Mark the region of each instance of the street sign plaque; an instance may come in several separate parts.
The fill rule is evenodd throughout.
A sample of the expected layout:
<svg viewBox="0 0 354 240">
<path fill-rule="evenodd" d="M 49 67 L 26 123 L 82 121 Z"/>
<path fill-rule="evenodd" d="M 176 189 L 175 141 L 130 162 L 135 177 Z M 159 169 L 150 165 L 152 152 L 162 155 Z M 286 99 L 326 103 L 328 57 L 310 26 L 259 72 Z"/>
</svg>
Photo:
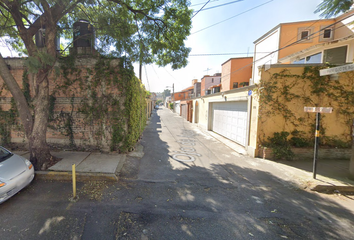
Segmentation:
<svg viewBox="0 0 354 240">
<path fill-rule="evenodd" d="M 332 107 L 304 107 L 304 112 L 320 113 L 332 113 L 333 109 Z"/>
<path fill-rule="evenodd" d="M 328 75 L 335 74 L 343 72 L 354 71 L 354 64 L 348 64 L 346 65 L 341 66 L 325 69 L 323 69 L 319 71 L 321 77 L 322 76 Z"/>
</svg>

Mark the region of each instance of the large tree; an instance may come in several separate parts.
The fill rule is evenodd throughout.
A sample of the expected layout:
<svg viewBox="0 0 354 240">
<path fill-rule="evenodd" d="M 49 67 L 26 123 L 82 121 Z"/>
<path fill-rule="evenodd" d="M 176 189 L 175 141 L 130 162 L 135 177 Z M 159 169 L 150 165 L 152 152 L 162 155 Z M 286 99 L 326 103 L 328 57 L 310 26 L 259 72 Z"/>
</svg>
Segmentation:
<svg viewBox="0 0 354 240">
<path fill-rule="evenodd" d="M 189 3 L 185 0 L 90 0 L 86 1 L 80 0 L 0 0 L 0 37 L 5 37 L 9 44 L 18 51 L 22 51 L 27 57 L 27 64 L 35 77 L 30 81 L 31 99 L 27 100 L 19 86 L 9 70 L 3 58 L 0 53 L 0 74 L 12 95 L 16 104 L 20 119 L 29 143 L 30 158 L 36 169 L 40 169 L 44 163 L 52 158 L 46 140 L 46 135 L 48 123 L 50 88 L 51 83 L 48 77 L 52 70 L 57 57 L 57 51 L 55 40 L 59 33 L 63 37 L 71 37 L 73 22 L 83 18 L 88 20 L 95 26 L 98 47 L 101 52 L 112 54 L 117 57 L 124 56 L 141 63 L 155 63 L 161 66 L 170 64 L 174 70 L 186 66 L 190 49 L 185 47 L 184 41 L 190 33 L 191 23 L 191 12 L 188 8 Z M 45 47 L 40 49 L 36 45 L 34 39 L 35 34 L 45 26 Z"/>
</svg>

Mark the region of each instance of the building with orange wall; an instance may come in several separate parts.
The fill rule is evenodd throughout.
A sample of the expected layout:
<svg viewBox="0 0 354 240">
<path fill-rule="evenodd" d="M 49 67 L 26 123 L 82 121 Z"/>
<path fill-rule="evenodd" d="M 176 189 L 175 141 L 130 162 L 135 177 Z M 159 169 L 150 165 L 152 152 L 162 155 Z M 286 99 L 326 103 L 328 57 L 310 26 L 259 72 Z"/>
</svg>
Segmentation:
<svg viewBox="0 0 354 240">
<path fill-rule="evenodd" d="M 308 48 L 315 45 L 328 42 L 333 41 L 337 32 L 342 32 L 336 25 L 337 19 L 331 19 L 308 21 L 288 23 L 282 23 L 272 29 L 255 41 L 254 52 L 254 60 L 252 72 L 252 83 L 258 83 L 260 79 L 259 68 L 261 66 L 266 66 L 279 63 L 279 59 L 285 58 L 284 57 Z"/>
<path fill-rule="evenodd" d="M 174 95 L 173 101 L 178 101 L 188 99 L 193 97 L 194 86 L 193 86 L 186 88 L 179 92 L 175 92 Z"/>
<path fill-rule="evenodd" d="M 232 58 L 228 60 L 222 64 L 221 87 L 221 92 L 227 91 L 233 89 L 249 85 L 249 81 L 252 76 L 252 65 L 253 57 L 246 57 L 244 58 Z"/>
<path fill-rule="evenodd" d="M 319 43 L 306 48 L 286 56 L 282 56 L 278 61 L 283 64 L 285 63 L 300 64 L 323 63 L 328 63 L 332 65 L 341 65 L 353 62 L 354 54 L 354 10 L 353 10 L 336 18 L 334 24 L 328 28 L 327 27 L 327 32 L 324 33 L 320 32 L 319 36 L 315 36 L 314 38 L 321 38 L 325 35 L 330 38 L 325 41 L 319 41 Z"/>
</svg>

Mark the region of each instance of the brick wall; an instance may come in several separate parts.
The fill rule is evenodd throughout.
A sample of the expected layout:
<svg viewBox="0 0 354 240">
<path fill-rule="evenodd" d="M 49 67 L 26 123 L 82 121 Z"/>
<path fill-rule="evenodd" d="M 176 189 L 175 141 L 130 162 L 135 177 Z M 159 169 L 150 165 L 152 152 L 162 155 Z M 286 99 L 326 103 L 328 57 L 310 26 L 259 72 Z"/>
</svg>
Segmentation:
<svg viewBox="0 0 354 240">
<path fill-rule="evenodd" d="M 75 60 L 75 67 L 79 70 L 74 73 L 70 73 L 65 77 L 62 75 L 57 75 L 53 72 L 50 77 L 50 92 L 55 98 L 53 116 L 55 120 L 50 122 L 47 131 L 47 143 L 60 147 L 67 146 L 72 146 L 72 141 L 69 137 L 73 138 L 75 146 L 79 148 L 99 148 L 108 151 L 110 143 L 112 130 L 108 122 L 98 125 L 93 120 L 91 123 L 86 121 L 87 117 L 78 111 L 79 107 L 83 100 L 90 98 L 91 91 L 95 90 L 97 93 L 97 98 L 102 98 L 111 94 L 121 102 L 120 108 L 124 108 L 123 103 L 125 99 L 124 95 L 112 84 L 106 81 L 100 82 L 97 86 L 83 90 L 79 85 L 83 83 L 90 84 L 94 81 L 96 58 L 79 58 Z M 11 70 L 12 74 L 21 88 L 22 86 L 24 69 L 24 59 L 16 58 L 11 59 L 5 59 Z M 0 76 L 0 89 L 2 90 L 0 96 L 0 106 L 2 111 L 8 111 L 11 107 L 11 103 L 12 95 L 6 88 Z M 23 132 L 16 126 L 12 126 L 11 133 L 11 142 L 16 143 L 26 143 L 27 141 Z M 64 126 L 69 116 L 72 123 L 72 132 L 70 137 L 68 131 Z M 118 68 L 119 59 L 110 60 L 110 68 L 114 69 Z M 69 81 L 70 87 L 64 90 L 58 90 L 60 85 Z M 103 132 L 103 137 L 97 137 L 97 131 Z M 123 129 L 127 130 L 127 120 L 123 124 Z M 29 81 L 32 81 L 33 76 L 28 76 Z M 74 81 L 80 77 L 83 81 Z M 101 121 L 106 121 L 103 115 Z M 107 76 L 108 79 L 113 76 Z"/>
</svg>

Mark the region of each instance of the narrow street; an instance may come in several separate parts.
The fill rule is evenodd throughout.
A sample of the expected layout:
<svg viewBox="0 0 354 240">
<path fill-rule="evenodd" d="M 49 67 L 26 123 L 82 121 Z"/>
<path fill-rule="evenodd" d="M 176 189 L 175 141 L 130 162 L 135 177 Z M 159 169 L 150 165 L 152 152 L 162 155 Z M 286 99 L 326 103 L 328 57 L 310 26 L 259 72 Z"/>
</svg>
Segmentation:
<svg viewBox="0 0 354 240">
<path fill-rule="evenodd" d="M 36 180 L 28 187 L 8 201 L 0 205 L 0 239 L 143 239 L 296 239 L 354 239 L 354 218 L 353 199 L 331 195 L 326 195 L 302 190 L 288 181 L 262 170 L 262 166 L 257 166 L 251 158 L 237 153 L 192 125 L 166 108 L 160 108 L 153 115 L 140 143 L 144 148 L 144 156 L 140 158 L 128 156 L 117 183 L 101 182 L 92 182 L 78 183 L 79 201 L 69 202 L 72 191 L 70 182 L 64 182 Z"/>
</svg>

